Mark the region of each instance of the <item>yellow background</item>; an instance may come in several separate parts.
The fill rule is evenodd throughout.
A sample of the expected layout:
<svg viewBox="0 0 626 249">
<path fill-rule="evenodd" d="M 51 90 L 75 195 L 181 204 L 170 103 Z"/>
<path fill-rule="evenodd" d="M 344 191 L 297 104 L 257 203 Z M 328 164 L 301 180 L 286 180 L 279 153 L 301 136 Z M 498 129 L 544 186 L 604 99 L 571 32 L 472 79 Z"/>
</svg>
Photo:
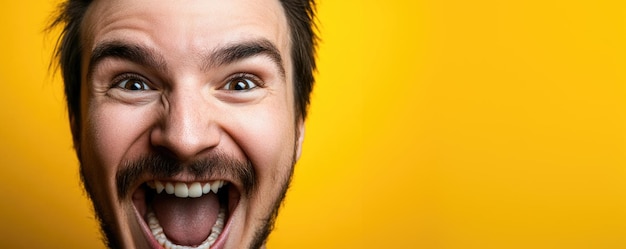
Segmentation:
<svg viewBox="0 0 626 249">
<path fill-rule="evenodd" d="M 535 0 L 495 1 L 436 0 L 386 1 L 360 0 L 319 0 L 320 30 L 323 38 L 319 52 L 319 74 L 308 121 L 303 159 L 298 163 L 291 191 L 268 245 L 271 249 L 290 248 L 626 248 L 626 4 L 622 1 Z M 59 76 L 51 74 L 47 69 L 55 35 L 46 37 L 42 31 L 56 1 L 48 0 L 4 1 L 0 4 L 0 171 L 0 248 L 101 248 L 96 225 L 78 182 L 77 163 L 73 153 Z"/>
</svg>

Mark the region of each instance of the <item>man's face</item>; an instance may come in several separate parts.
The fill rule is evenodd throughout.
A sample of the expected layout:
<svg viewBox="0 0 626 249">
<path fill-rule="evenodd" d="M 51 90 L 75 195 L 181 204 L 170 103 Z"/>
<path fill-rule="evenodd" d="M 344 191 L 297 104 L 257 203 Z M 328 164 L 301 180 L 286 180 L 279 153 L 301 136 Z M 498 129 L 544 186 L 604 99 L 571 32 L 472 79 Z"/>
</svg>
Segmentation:
<svg viewBox="0 0 626 249">
<path fill-rule="evenodd" d="M 138 1 L 102 0 L 93 2 L 86 14 L 82 28 L 83 54 L 82 63 L 81 114 L 79 120 L 72 120 L 79 137 L 76 145 L 81 159 L 81 174 L 107 236 L 113 246 L 155 248 L 168 244 L 206 248 L 249 248 L 263 242 L 289 182 L 295 160 L 299 157 L 304 124 L 295 116 L 288 26 L 282 5 L 276 0 L 230 0 Z"/>
</svg>

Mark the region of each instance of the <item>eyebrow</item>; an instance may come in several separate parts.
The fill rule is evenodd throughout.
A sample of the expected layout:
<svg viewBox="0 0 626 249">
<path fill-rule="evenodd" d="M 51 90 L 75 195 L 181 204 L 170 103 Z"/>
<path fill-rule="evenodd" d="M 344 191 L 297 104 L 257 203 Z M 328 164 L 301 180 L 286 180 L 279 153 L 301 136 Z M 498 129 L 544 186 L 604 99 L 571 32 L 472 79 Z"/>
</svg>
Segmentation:
<svg viewBox="0 0 626 249">
<path fill-rule="evenodd" d="M 92 51 L 88 67 L 87 75 L 88 79 L 90 78 L 97 65 L 104 60 L 108 58 L 117 58 L 133 62 L 140 65 L 162 71 L 167 71 L 167 64 L 164 59 L 164 58 L 154 51 L 145 47 L 120 41 L 108 41 L 97 45 Z"/>
<path fill-rule="evenodd" d="M 277 48 L 273 43 L 266 39 L 260 39 L 256 40 L 239 43 L 230 44 L 212 51 L 209 56 L 205 58 L 204 62 L 203 69 L 207 69 L 216 66 L 220 66 L 233 63 L 250 57 L 262 55 L 268 56 L 275 65 L 284 79 L 285 75 L 285 69 L 282 58 Z"/>
<path fill-rule="evenodd" d="M 206 71 L 213 67 L 231 64 L 251 57 L 263 55 L 268 56 L 278 69 L 282 78 L 285 78 L 285 70 L 282 58 L 277 48 L 273 43 L 266 39 L 259 39 L 230 44 L 217 48 L 208 54 L 203 56 L 201 65 L 202 69 Z M 135 63 L 145 67 L 152 68 L 161 71 L 168 72 L 167 64 L 163 56 L 153 49 L 148 48 L 140 45 L 119 41 L 108 41 L 97 45 L 93 50 L 90 57 L 87 74 L 88 79 L 90 78 L 98 64 L 108 58 L 117 58 Z"/>
</svg>

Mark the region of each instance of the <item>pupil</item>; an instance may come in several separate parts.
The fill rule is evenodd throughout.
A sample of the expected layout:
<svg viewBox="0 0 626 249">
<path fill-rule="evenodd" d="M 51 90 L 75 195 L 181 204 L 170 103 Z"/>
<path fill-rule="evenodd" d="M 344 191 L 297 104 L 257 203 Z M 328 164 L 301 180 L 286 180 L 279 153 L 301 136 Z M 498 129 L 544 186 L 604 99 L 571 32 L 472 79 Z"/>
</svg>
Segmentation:
<svg viewBox="0 0 626 249">
<path fill-rule="evenodd" d="M 236 90 L 242 90 L 246 89 L 246 86 L 244 82 L 240 81 L 238 83 L 237 81 L 236 88 L 235 86 Z"/>
<path fill-rule="evenodd" d="M 141 89 L 141 85 L 140 83 L 135 81 L 136 82 L 133 82 L 131 86 L 131 90 L 139 90 Z"/>
</svg>

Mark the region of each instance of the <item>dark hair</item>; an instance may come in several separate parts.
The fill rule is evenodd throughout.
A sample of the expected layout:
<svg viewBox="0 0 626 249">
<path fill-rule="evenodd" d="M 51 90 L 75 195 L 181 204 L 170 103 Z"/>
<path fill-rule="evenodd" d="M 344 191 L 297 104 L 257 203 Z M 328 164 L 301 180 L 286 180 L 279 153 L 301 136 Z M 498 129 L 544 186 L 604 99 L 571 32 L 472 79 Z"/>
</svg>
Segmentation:
<svg viewBox="0 0 626 249">
<path fill-rule="evenodd" d="M 285 12 L 290 30 L 291 46 L 291 53 L 294 76 L 293 80 L 296 118 L 306 118 L 308 106 L 310 102 L 310 95 L 314 82 L 313 72 L 316 70 L 315 53 L 317 37 L 313 30 L 315 26 L 315 0 L 279 0 Z M 57 41 L 54 56 L 58 61 L 64 82 L 64 89 L 69 113 L 76 121 L 80 120 L 81 54 L 83 47 L 81 39 L 81 25 L 87 9 L 94 0 L 68 0 L 59 5 L 57 13 L 48 28 L 49 31 L 61 25 L 61 34 Z"/>
</svg>

